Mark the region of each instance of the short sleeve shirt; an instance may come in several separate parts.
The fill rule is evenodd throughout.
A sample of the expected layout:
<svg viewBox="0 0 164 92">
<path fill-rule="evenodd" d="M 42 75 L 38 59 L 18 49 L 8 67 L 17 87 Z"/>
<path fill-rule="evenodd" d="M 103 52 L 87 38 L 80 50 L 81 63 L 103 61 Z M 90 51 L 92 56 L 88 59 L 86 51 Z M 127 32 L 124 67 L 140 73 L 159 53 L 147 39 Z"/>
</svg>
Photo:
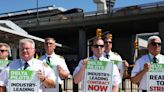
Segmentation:
<svg viewBox="0 0 164 92">
<path fill-rule="evenodd" d="M 56 77 L 53 71 L 50 67 L 46 65 L 41 61 L 33 58 L 34 59 L 32 59 L 29 61 L 27 61 L 29 65 L 29 68 L 28 66 L 27 70 L 31 70 L 36 71 L 41 70 L 43 75 L 48 78 L 54 81 L 55 82 Z M 0 86 L 7 86 L 8 82 L 8 71 L 11 70 L 22 70 L 24 66 L 23 66 L 25 62 L 26 61 L 24 61 L 21 59 L 17 59 L 13 61 L 12 60 L 12 64 L 11 62 L 8 67 L 7 67 L 1 72 L 0 77 L 1 75 L 0 80 Z M 45 87 L 42 85 L 41 84 L 40 90 L 44 89 Z M 42 92 L 41 90 L 40 92 Z"/>
<path fill-rule="evenodd" d="M 150 54 L 146 54 L 148 55 L 145 55 L 140 58 L 135 62 L 135 66 L 133 68 L 131 73 L 131 77 L 133 77 L 137 75 L 138 73 L 144 69 L 144 64 L 148 62 L 150 63 L 152 60 L 153 56 Z M 139 89 L 143 90 L 147 90 L 147 73 L 145 73 L 141 80 L 139 85 Z M 160 54 L 159 53 L 156 57 L 158 61 L 158 63 L 163 63 L 164 65 L 164 56 Z"/>
<path fill-rule="evenodd" d="M 115 85 L 119 85 L 120 84 L 122 79 L 121 78 L 120 74 L 116 65 L 114 63 L 113 68 L 113 73 L 112 77 L 113 77 L 112 85 L 114 86 Z M 75 76 L 79 71 L 82 66 L 82 62 L 83 62 L 81 59 L 78 65 L 75 69 L 73 73 L 73 76 Z M 101 60 L 106 61 L 109 62 L 107 61 L 111 62 L 109 60 L 102 56 L 103 57 L 98 58 Z M 97 60 L 97 57 L 95 56 L 91 56 L 93 57 L 89 57 L 89 59 L 96 60 Z"/>
<path fill-rule="evenodd" d="M 54 53 L 50 56 L 49 55 L 50 59 L 51 62 L 49 63 L 53 66 L 61 65 L 59 66 L 61 66 L 63 70 L 67 71 L 69 74 L 70 72 L 67 66 L 64 58 Z M 40 58 L 39 59 L 46 63 L 46 62 L 48 55 L 46 55 L 48 54 L 44 55 Z M 59 76 L 58 79 L 59 84 L 62 84 L 63 82 Z"/>
<path fill-rule="evenodd" d="M 123 77 L 124 71 L 124 66 L 123 61 L 120 55 L 111 51 L 107 54 L 109 55 L 109 60 L 112 61 L 117 61 L 119 63 L 117 64 L 116 64 L 119 70 L 121 77 Z M 106 53 L 102 54 L 105 56 L 103 57 L 106 57 Z"/>
</svg>

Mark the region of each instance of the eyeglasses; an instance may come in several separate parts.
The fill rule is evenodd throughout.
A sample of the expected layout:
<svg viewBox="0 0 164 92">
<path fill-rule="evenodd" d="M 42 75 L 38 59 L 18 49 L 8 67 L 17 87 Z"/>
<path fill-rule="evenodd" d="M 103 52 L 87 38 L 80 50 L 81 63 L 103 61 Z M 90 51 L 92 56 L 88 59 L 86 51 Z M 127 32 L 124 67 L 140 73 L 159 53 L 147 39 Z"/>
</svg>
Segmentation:
<svg viewBox="0 0 164 92">
<path fill-rule="evenodd" d="M 0 50 L 1 53 L 2 51 L 2 53 L 6 51 L 9 51 L 7 50 Z"/>
<path fill-rule="evenodd" d="M 93 47 L 97 48 L 101 47 L 102 48 L 105 46 L 103 45 L 93 45 Z"/>
<path fill-rule="evenodd" d="M 150 44 L 153 46 L 158 46 L 156 45 L 161 46 L 161 43 L 153 42 Z"/>
<path fill-rule="evenodd" d="M 105 41 L 104 43 L 108 44 L 106 43 L 112 43 L 112 41 Z"/>
<path fill-rule="evenodd" d="M 26 50 L 27 51 L 31 49 L 35 49 L 33 48 L 20 48 L 21 52 L 22 51 Z"/>
</svg>

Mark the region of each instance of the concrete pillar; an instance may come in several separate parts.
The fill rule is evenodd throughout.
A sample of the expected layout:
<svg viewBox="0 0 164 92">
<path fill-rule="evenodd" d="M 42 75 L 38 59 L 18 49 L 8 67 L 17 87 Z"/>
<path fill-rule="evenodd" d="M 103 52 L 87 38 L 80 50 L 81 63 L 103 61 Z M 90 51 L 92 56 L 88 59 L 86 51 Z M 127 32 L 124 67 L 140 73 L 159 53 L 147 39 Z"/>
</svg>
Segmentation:
<svg viewBox="0 0 164 92">
<path fill-rule="evenodd" d="M 108 11 L 107 10 L 106 0 L 93 0 L 93 2 L 97 4 L 97 11 L 100 11 L 98 12 L 103 11 L 105 12 L 103 13 L 107 13 L 104 11 Z"/>
<path fill-rule="evenodd" d="M 164 22 L 160 22 L 159 25 L 159 34 L 161 38 L 162 42 L 161 49 L 161 53 L 164 54 Z"/>
<path fill-rule="evenodd" d="M 86 34 L 84 30 L 82 29 L 80 29 L 79 32 L 79 58 L 81 59 L 82 58 L 86 58 L 87 54 L 86 56 L 87 52 L 87 45 Z"/>
<path fill-rule="evenodd" d="M 12 55 L 13 59 L 17 59 L 17 55 L 18 57 L 17 52 L 17 48 L 15 47 L 13 47 L 12 52 L 13 57 Z"/>
<path fill-rule="evenodd" d="M 116 52 L 121 55 L 122 59 L 123 59 L 127 60 L 129 64 L 133 64 L 134 62 L 134 51 L 135 53 L 134 43 L 136 35 L 129 34 L 127 35 L 121 35 L 116 37 L 116 35 L 113 36 L 113 47 L 112 48 L 113 52 Z"/>
<path fill-rule="evenodd" d="M 87 51 L 87 47 L 86 34 L 84 30 L 83 29 L 79 29 L 79 59 L 80 59 L 86 58 L 87 54 L 86 56 Z M 78 92 L 78 84 L 73 83 L 73 92 Z M 80 62 L 76 62 L 78 63 Z M 79 64 L 77 64 L 77 65 L 78 65 Z"/>
</svg>

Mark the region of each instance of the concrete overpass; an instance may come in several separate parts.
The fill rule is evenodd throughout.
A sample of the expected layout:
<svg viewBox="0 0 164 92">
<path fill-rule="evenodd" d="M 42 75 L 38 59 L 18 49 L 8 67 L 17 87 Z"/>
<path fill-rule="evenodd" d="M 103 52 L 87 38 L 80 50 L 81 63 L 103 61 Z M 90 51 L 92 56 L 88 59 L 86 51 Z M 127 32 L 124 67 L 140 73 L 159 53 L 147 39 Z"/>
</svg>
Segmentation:
<svg viewBox="0 0 164 92">
<path fill-rule="evenodd" d="M 94 36 L 95 36 L 95 31 L 97 28 L 101 28 L 105 31 L 110 31 L 113 35 L 113 50 L 119 52 L 124 59 L 128 60 L 129 63 L 133 63 L 133 59 L 134 53 L 135 50 L 133 45 L 135 40 L 136 34 L 140 33 L 144 33 L 159 32 L 160 36 L 164 39 L 164 3 L 163 1 L 161 2 L 133 6 L 118 8 L 113 10 L 112 13 L 108 14 L 104 14 L 103 11 L 97 11 L 88 13 L 84 13 L 80 12 L 81 13 L 67 14 L 57 14 L 59 15 L 53 14 L 44 16 L 40 13 L 38 20 L 34 13 L 33 17 L 27 18 L 27 16 L 32 16 L 30 15 L 26 14 L 20 19 L 19 20 L 18 16 L 2 17 L 4 20 L 4 18 L 9 19 L 13 21 L 21 27 L 28 31 L 28 33 L 44 38 L 45 37 L 50 36 L 54 37 L 57 41 L 58 42 L 67 46 L 69 48 L 59 51 L 59 53 L 64 55 L 67 57 L 68 55 L 68 61 L 73 59 L 78 60 L 79 58 L 83 58 L 86 57 L 87 49 L 86 51 L 87 45 L 87 40 Z M 164 52 L 164 49 L 162 48 L 162 52 Z M 164 47 L 164 44 L 161 46 Z M 48 11 L 51 12 L 53 11 Z"/>
</svg>

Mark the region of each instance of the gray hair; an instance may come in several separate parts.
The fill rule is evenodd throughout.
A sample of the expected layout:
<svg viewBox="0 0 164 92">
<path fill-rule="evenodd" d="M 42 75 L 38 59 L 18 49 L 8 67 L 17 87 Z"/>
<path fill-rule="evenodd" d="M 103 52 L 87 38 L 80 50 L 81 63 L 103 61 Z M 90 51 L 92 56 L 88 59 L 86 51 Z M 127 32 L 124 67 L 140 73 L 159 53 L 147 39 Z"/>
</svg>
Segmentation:
<svg viewBox="0 0 164 92">
<path fill-rule="evenodd" d="M 5 46 L 9 52 L 10 49 L 10 46 L 6 43 L 0 43 L 0 47 Z"/>
<path fill-rule="evenodd" d="M 159 36 L 150 36 L 148 39 L 148 44 L 149 44 L 153 41 L 151 40 L 159 39 L 161 43 L 161 40 Z"/>
<path fill-rule="evenodd" d="M 47 40 L 53 40 L 56 44 L 56 40 L 55 39 L 51 37 L 47 37 L 46 39 L 45 37 L 45 42 L 49 41 Z"/>
<path fill-rule="evenodd" d="M 26 38 L 22 39 L 19 41 L 19 49 L 21 45 L 22 44 L 27 42 L 31 43 L 33 48 L 35 48 L 35 43 L 32 39 Z"/>
</svg>

